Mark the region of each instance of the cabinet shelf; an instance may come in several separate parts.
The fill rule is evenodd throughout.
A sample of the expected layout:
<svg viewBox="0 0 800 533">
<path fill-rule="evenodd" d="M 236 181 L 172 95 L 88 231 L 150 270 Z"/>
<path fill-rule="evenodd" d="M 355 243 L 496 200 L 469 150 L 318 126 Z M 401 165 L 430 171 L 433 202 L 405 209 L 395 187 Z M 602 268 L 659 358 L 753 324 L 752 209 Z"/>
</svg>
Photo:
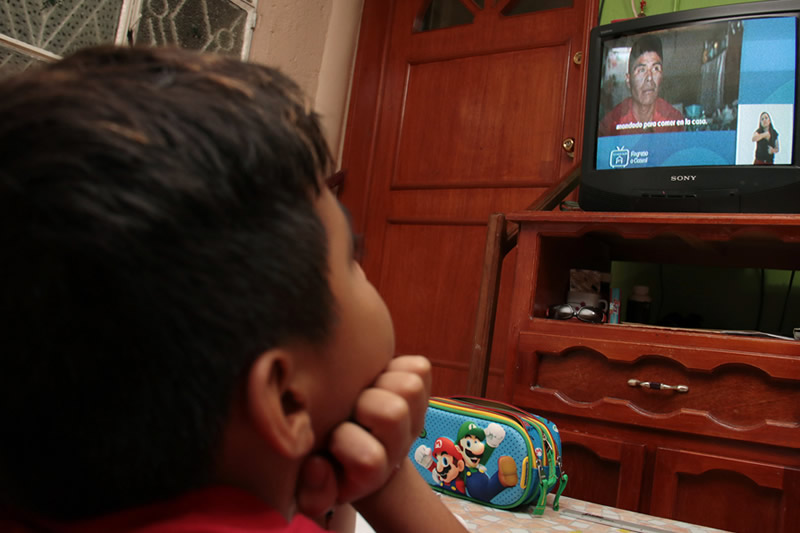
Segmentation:
<svg viewBox="0 0 800 533">
<path fill-rule="evenodd" d="M 534 331 L 564 339 L 566 343 L 578 339 L 587 342 L 595 338 L 598 342 L 615 341 L 624 343 L 669 346 L 706 346 L 728 354 L 715 361 L 707 357 L 704 361 L 706 365 L 717 365 L 732 361 L 740 354 L 746 358 L 774 355 L 788 356 L 781 359 L 786 364 L 800 364 L 800 340 L 780 339 L 774 337 L 741 335 L 727 333 L 723 330 L 715 330 L 656 326 L 633 323 L 611 324 L 591 324 L 572 319 L 565 321 L 532 317 L 520 335 L 524 336 L 526 332 Z M 796 367 L 793 372 L 800 372 L 800 367 Z M 636 351 L 642 351 L 640 346 Z"/>
</svg>

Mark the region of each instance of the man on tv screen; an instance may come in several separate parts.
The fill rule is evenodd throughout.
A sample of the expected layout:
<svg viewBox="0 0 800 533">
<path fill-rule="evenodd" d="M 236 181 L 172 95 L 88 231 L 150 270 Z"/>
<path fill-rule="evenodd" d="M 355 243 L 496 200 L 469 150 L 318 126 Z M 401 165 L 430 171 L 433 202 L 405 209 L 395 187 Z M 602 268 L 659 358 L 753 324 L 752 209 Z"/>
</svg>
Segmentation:
<svg viewBox="0 0 800 533">
<path fill-rule="evenodd" d="M 669 132 L 684 131 L 683 114 L 658 95 L 663 75 L 663 54 L 661 41 L 656 35 L 644 35 L 634 42 L 630 52 L 628 63 L 628 71 L 625 76 L 627 86 L 631 95 L 607 113 L 600 123 L 598 129 L 598 136 L 607 136 L 656 132 Z"/>
</svg>

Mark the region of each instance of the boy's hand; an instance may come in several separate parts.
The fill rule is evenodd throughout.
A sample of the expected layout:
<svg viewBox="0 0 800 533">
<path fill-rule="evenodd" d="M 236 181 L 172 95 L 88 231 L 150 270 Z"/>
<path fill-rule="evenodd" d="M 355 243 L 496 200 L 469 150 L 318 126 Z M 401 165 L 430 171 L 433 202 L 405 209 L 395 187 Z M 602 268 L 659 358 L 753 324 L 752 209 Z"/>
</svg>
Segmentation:
<svg viewBox="0 0 800 533">
<path fill-rule="evenodd" d="M 301 512 L 313 517 L 323 513 L 335 503 L 353 502 L 370 494 L 385 485 L 407 454 L 411 444 L 422 430 L 430 392 L 431 380 L 431 365 L 426 358 L 419 356 L 402 356 L 392 359 L 387 368 L 376 380 L 373 386 L 363 391 L 357 400 L 351 421 L 344 422 L 334 429 L 330 439 L 328 451 L 334 460 L 333 465 L 319 456 L 310 457 L 301 473 L 301 485 L 298 492 L 298 504 Z M 314 487 L 305 482 L 312 481 Z"/>
<path fill-rule="evenodd" d="M 371 388 L 364 391 L 356 402 L 353 422 L 345 422 L 333 431 L 329 450 L 342 468 L 339 479 L 338 503 L 355 501 L 382 487 L 405 458 L 411 445 L 423 429 L 431 385 L 431 367 L 428 360 L 420 356 L 402 356 L 393 359 Z"/>
</svg>

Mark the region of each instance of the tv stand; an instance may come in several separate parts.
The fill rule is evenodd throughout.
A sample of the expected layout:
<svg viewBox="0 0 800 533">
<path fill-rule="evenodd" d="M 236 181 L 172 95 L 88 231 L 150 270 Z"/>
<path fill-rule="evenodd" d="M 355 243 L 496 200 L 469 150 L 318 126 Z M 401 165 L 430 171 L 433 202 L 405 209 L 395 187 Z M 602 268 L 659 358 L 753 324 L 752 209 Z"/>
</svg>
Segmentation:
<svg viewBox="0 0 800 533">
<path fill-rule="evenodd" d="M 570 268 L 609 271 L 613 260 L 710 266 L 798 269 L 800 265 L 800 216 L 786 215 L 568 212 L 524 212 L 506 215 L 519 226 L 504 383 L 504 400 L 550 418 L 559 425 L 564 446 L 564 467 L 571 480 L 564 495 L 672 519 L 741 532 L 796 532 L 800 519 L 800 377 L 800 341 L 726 334 L 722 332 L 627 324 L 587 324 L 574 319 L 563 321 L 545 318 L 548 306 L 564 302 Z M 641 382 L 664 384 L 671 387 L 642 387 Z"/>
</svg>

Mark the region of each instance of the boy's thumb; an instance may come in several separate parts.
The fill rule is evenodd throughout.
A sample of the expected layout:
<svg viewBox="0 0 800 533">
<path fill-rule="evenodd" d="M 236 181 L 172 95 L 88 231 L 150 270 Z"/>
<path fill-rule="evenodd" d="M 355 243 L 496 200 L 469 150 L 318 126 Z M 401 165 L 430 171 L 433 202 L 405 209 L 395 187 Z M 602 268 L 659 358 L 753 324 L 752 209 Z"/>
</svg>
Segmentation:
<svg viewBox="0 0 800 533">
<path fill-rule="evenodd" d="M 334 507 L 338 496 L 338 487 L 334 468 L 328 459 L 318 455 L 311 455 L 304 462 L 301 468 L 297 486 L 296 498 L 299 512 L 313 519 L 320 519 L 330 510 Z"/>
</svg>

